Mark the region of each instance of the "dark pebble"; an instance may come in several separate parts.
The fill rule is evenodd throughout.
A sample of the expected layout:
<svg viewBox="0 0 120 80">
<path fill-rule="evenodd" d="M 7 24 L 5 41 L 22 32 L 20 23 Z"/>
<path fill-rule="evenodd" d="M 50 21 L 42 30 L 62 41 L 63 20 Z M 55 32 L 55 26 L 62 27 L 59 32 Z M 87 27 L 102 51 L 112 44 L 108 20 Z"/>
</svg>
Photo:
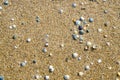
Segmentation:
<svg viewBox="0 0 120 80">
<path fill-rule="evenodd" d="M 80 30 L 79 33 L 81 35 L 83 35 L 85 33 L 84 30 Z"/>
<path fill-rule="evenodd" d="M 81 30 L 84 28 L 81 26 L 79 26 L 78 29 Z"/>
</svg>

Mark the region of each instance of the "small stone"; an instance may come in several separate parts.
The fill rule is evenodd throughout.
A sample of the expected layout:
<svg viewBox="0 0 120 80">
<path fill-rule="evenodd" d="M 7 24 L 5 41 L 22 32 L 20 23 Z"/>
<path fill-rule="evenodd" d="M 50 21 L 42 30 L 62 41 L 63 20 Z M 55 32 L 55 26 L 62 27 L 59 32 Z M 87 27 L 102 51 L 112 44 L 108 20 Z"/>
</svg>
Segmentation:
<svg viewBox="0 0 120 80">
<path fill-rule="evenodd" d="M 86 19 L 84 17 L 80 17 L 80 21 L 84 21 Z"/>
<path fill-rule="evenodd" d="M 37 73 L 34 77 L 35 79 L 39 79 L 40 77 Z"/>
<path fill-rule="evenodd" d="M 96 50 L 97 49 L 97 45 L 94 44 L 92 47 L 93 50 Z"/>
<path fill-rule="evenodd" d="M 117 75 L 118 76 L 120 77 L 120 72 L 118 72 Z"/>
<path fill-rule="evenodd" d="M 86 43 L 86 47 L 87 45 L 88 47 L 92 45 L 93 44 L 89 41 L 87 41 Z"/>
<path fill-rule="evenodd" d="M 85 74 L 83 72 L 79 72 L 78 75 L 79 76 L 83 76 Z"/>
<path fill-rule="evenodd" d="M 11 38 L 16 39 L 17 37 L 17 35 L 13 35 L 13 37 Z"/>
<path fill-rule="evenodd" d="M 98 32 L 102 32 L 102 29 L 100 28 L 99 27 Z"/>
<path fill-rule="evenodd" d="M 113 67 L 109 66 L 108 69 L 111 70 L 112 68 Z"/>
<path fill-rule="evenodd" d="M 98 63 L 101 63 L 103 61 L 100 59 L 98 59 Z"/>
<path fill-rule="evenodd" d="M 85 70 L 89 70 L 90 69 L 89 65 L 86 65 L 85 68 Z"/>
<path fill-rule="evenodd" d="M 104 38 L 107 38 L 109 36 L 105 35 L 104 34 Z"/>
<path fill-rule="evenodd" d="M 45 48 L 44 47 L 42 51 L 45 53 L 47 52 L 47 49 Z"/>
<path fill-rule="evenodd" d="M 82 60 L 81 59 L 81 57 L 78 57 L 78 61 Z"/>
<path fill-rule="evenodd" d="M 70 76 L 68 75 L 64 75 L 64 80 L 69 80 L 70 78 Z"/>
<path fill-rule="evenodd" d="M 44 78 L 44 80 L 49 80 L 50 78 L 50 77 L 46 75 Z"/>
<path fill-rule="evenodd" d="M 106 42 L 106 45 L 109 46 L 110 46 L 110 42 Z"/>
<path fill-rule="evenodd" d="M 21 62 L 20 65 L 22 67 L 24 67 L 26 64 L 26 62 Z"/>
<path fill-rule="evenodd" d="M 31 38 L 29 38 L 25 41 L 27 42 L 31 42 Z"/>
<path fill-rule="evenodd" d="M 81 23 L 80 20 L 76 20 L 75 24 L 78 25 L 82 24 Z"/>
<path fill-rule="evenodd" d="M 49 72 L 53 72 L 54 70 L 54 68 L 51 64 L 49 67 Z"/>
<path fill-rule="evenodd" d="M 106 10 L 104 10 L 104 13 L 107 14 L 109 12 Z"/>
<path fill-rule="evenodd" d="M 19 48 L 17 47 L 19 46 L 14 46 L 15 49 Z"/>
<path fill-rule="evenodd" d="M 85 33 L 84 30 L 79 30 L 79 34 L 82 35 Z"/>
<path fill-rule="evenodd" d="M 38 15 L 36 18 L 36 22 L 40 22 L 40 17 Z"/>
<path fill-rule="evenodd" d="M 1 5 L 0 7 L 0 11 L 3 9 Z"/>
<path fill-rule="evenodd" d="M 37 61 L 35 60 L 33 60 L 34 65 Z"/>
<path fill-rule="evenodd" d="M 77 4 L 76 3 L 72 3 L 72 7 L 75 8 L 76 8 Z"/>
<path fill-rule="evenodd" d="M 4 77 L 0 75 L 0 80 L 4 80 Z"/>
<path fill-rule="evenodd" d="M 59 12 L 61 15 L 63 13 L 63 9 L 60 9 Z"/>
<path fill-rule="evenodd" d="M 12 25 L 12 29 L 13 27 L 15 30 L 16 26 L 17 25 Z"/>
<path fill-rule="evenodd" d="M 45 44 L 45 47 L 48 47 L 49 43 L 47 41 Z"/>
<path fill-rule="evenodd" d="M 104 26 L 108 26 L 108 22 L 106 22 L 105 21 Z"/>
<path fill-rule="evenodd" d="M 10 1 L 6 0 L 4 1 L 4 5 L 8 5 L 10 3 L 8 2 Z"/>
<path fill-rule="evenodd" d="M 93 22 L 95 20 L 93 18 L 89 18 L 89 22 Z"/>
<path fill-rule="evenodd" d="M 78 40 L 76 39 L 78 38 L 76 34 L 73 34 L 72 37 L 74 40 Z"/>
<path fill-rule="evenodd" d="M 64 47 L 64 44 L 61 44 L 60 47 Z"/>
<path fill-rule="evenodd" d="M 74 34 L 78 34 L 78 31 L 76 30 L 74 30 Z"/>
<path fill-rule="evenodd" d="M 14 18 L 11 18 L 11 21 L 14 21 Z"/>
<path fill-rule="evenodd" d="M 78 53 L 73 53 L 72 56 L 73 58 L 77 58 L 78 57 Z"/>
<path fill-rule="evenodd" d="M 85 46 L 84 49 L 86 51 L 89 49 L 88 46 Z"/>
<path fill-rule="evenodd" d="M 50 57 L 54 55 L 52 54 L 51 52 L 49 55 Z"/>
<path fill-rule="evenodd" d="M 86 32 L 87 33 L 89 33 L 91 31 L 87 29 Z"/>
<path fill-rule="evenodd" d="M 78 29 L 81 30 L 84 28 L 81 26 L 79 26 Z"/>
</svg>

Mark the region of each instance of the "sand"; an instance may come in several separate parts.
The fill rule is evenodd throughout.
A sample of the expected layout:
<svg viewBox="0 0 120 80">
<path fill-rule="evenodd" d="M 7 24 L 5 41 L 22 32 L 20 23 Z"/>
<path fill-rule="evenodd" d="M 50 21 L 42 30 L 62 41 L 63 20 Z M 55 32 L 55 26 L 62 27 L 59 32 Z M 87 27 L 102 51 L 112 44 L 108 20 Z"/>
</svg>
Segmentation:
<svg viewBox="0 0 120 80">
<path fill-rule="evenodd" d="M 38 80 L 44 80 L 44 76 L 46 75 L 50 76 L 50 80 L 63 80 L 63 76 L 67 74 L 70 75 L 70 80 L 116 80 L 117 74 L 120 68 L 120 65 L 116 64 L 116 61 L 120 60 L 120 4 L 120 0 L 107 0 L 105 3 L 101 0 L 95 0 L 98 2 L 94 2 L 87 0 L 9 0 L 9 5 L 4 5 L 2 0 L 0 0 L 0 4 L 3 8 L 0 15 L 0 75 L 4 76 L 4 80 L 34 80 L 33 76 L 36 74 L 43 76 Z M 80 18 L 82 15 L 86 20 L 90 17 L 94 18 L 94 23 L 89 23 L 90 25 L 88 28 L 91 32 L 84 35 L 84 41 L 81 45 L 78 40 L 73 40 L 72 37 L 73 31 L 76 27 L 72 20 L 74 19 L 76 20 Z M 93 50 L 84 51 L 86 41 L 90 41 L 94 44 L 96 44 L 99 46 L 97 50 L 91 51 Z M 46 46 L 47 52 L 43 54 L 42 49 L 46 47 L 44 47 L 46 40 L 46 34 L 50 35 L 47 39 L 49 43 L 48 48 Z M 81 56 L 81 60 L 73 59 L 72 54 L 76 52 Z M 53 65 L 55 69 L 53 73 L 49 73 L 48 66 Z M 26 60 L 27 62 L 26 66 L 22 67 L 20 65 L 21 61 L 22 62 Z M 90 70 L 85 71 L 84 68 L 85 65 L 90 65 Z M 36 23 L 36 16 L 40 16 L 40 22 Z M 84 72 L 84 75 L 82 77 L 78 76 L 78 72 Z M 12 25 L 16 25 L 16 29 L 12 29 L 8 28 Z M 72 3 L 76 3 L 77 4 L 76 8 L 71 7 Z M 26 40 L 31 37 L 31 42 L 27 43 Z M 96 61 L 99 59 L 102 59 L 102 62 L 100 64 Z M 17 36 L 16 40 L 11 38 L 16 34 Z M 101 33 L 97 32 L 98 28 L 102 29 Z M 105 22 L 109 22 L 107 26 L 103 26 Z M 106 42 L 110 42 L 110 46 L 106 46 Z M 59 12 L 62 8 L 63 12 L 61 15 Z M 107 10 L 108 12 L 106 15 L 103 10 Z M 65 44 L 63 48 L 60 47 L 61 44 Z M 36 64 L 31 63 L 34 60 L 36 60 Z M 14 21 L 11 21 L 11 17 L 15 19 Z M 109 37 L 105 38 L 102 36 L 106 35 Z M 49 55 L 51 52 L 53 56 L 49 57 Z M 80 9 L 85 7 L 85 11 Z M 13 47 L 15 46 L 19 47 L 16 49 Z M 69 60 L 66 63 L 66 57 Z M 83 1 L 83 5 L 79 4 Z M 21 24 L 24 23 L 24 25 Z M 90 63 L 93 62 L 93 64 Z"/>
</svg>

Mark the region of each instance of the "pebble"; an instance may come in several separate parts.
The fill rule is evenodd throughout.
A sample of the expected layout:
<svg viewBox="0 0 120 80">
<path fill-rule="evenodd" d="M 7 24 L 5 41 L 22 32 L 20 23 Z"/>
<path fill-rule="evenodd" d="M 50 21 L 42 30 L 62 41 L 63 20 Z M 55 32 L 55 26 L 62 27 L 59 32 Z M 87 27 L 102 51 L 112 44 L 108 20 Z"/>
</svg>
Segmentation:
<svg viewBox="0 0 120 80">
<path fill-rule="evenodd" d="M 64 80 L 69 80 L 70 78 L 70 76 L 68 75 L 64 75 Z"/>
<path fill-rule="evenodd" d="M 86 32 L 87 33 L 89 33 L 91 31 L 87 29 Z"/>
<path fill-rule="evenodd" d="M 47 41 L 45 44 L 45 47 L 48 47 L 49 43 Z"/>
<path fill-rule="evenodd" d="M 102 29 L 100 28 L 99 27 L 98 32 L 102 32 Z"/>
<path fill-rule="evenodd" d="M 72 56 L 73 58 L 77 58 L 78 57 L 78 53 L 73 53 Z"/>
<path fill-rule="evenodd" d="M 86 47 L 87 45 L 88 47 L 92 45 L 93 44 L 89 41 L 87 41 L 86 43 Z"/>
<path fill-rule="evenodd" d="M 17 47 L 19 46 L 14 46 L 15 49 L 19 48 Z"/>
<path fill-rule="evenodd" d="M 85 67 L 85 70 L 89 70 L 90 68 L 89 64 L 88 66 L 87 64 Z"/>
<path fill-rule="evenodd" d="M 15 30 L 16 26 L 17 25 L 12 25 L 12 29 L 13 27 Z"/>
<path fill-rule="evenodd" d="M 49 55 L 50 57 L 54 55 L 52 54 L 51 52 Z"/>
<path fill-rule="evenodd" d="M 75 23 L 76 25 L 80 25 L 81 24 L 80 20 L 76 20 Z"/>
<path fill-rule="evenodd" d="M 107 14 L 109 12 L 106 10 L 104 10 L 104 13 Z"/>
<path fill-rule="evenodd" d="M 86 19 L 84 17 L 80 17 L 80 21 L 84 21 Z"/>
<path fill-rule="evenodd" d="M 8 0 L 4 0 L 4 5 L 8 5 L 9 3 L 9 1 Z"/>
<path fill-rule="evenodd" d="M 106 45 L 109 46 L 110 46 L 110 42 L 106 42 Z"/>
<path fill-rule="evenodd" d="M 59 46 L 63 48 L 64 46 L 64 44 L 62 44 Z"/>
<path fill-rule="evenodd" d="M 63 9 L 60 9 L 59 12 L 61 15 L 63 13 Z"/>
<path fill-rule="evenodd" d="M 89 22 L 93 22 L 95 20 L 93 18 L 89 18 Z"/>
<path fill-rule="evenodd" d="M 35 80 L 36 79 L 40 79 L 40 77 L 37 73 L 36 75 L 34 75 Z"/>
<path fill-rule="evenodd" d="M 17 35 L 13 35 L 13 37 L 11 38 L 16 39 L 17 37 Z"/>
<path fill-rule="evenodd" d="M 83 72 L 79 72 L 78 75 L 79 76 L 83 76 L 85 74 Z"/>
<path fill-rule="evenodd" d="M 73 34 L 72 36 L 74 40 L 77 40 L 78 38 L 76 34 Z"/>
<path fill-rule="evenodd" d="M 97 49 L 97 45 L 94 44 L 92 47 L 93 50 L 96 50 Z"/>
<path fill-rule="evenodd" d="M 82 60 L 81 59 L 81 57 L 78 57 L 78 61 Z"/>
<path fill-rule="evenodd" d="M 26 62 L 21 62 L 20 65 L 22 67 L 26 66 Z"/>
<path fill-rule="evenodd" d="M 36 22 L 40 22 L 40 17 L 38 15 L 36 18 Z"/>
<path fill-rule="evenodd" d="M 108 36 L 109 35 L 104 35 L 104 38 L 107 38 Z"/>
<path fill-rule="evenodd" d="M 100 59 L 98 59 L 98 63 L 101 63 L 103 61 Z"/>
<path fill-rule="evenodd" d="M 84 30 L 79 30 L 79 34 L 82 35 L 85 33 Z"/>
<path fill-rule="evenodd" d="M 74 34 L 78 34 L 78 31 L 76 30 L 74 30 Z"/>
<path fill-rule="evenodd" d="M 50 78 L 50 77 L 46 75 L 44 78 L 44 80 L 49 80 Z"/>
<path fill-rule="evenodd" d="M 14 21 L 14 18 L 11 18 L 11 21 Z"/>
<path fill-rule="evenodd" d="M 108 22 L 106 22 L 105 21 L 104 26 L 108 26 Z"/>
<path fill-rule="evenodd" d="M 1 5 L 0 7 L 0 11 L 3 9 Z"/>
<path fill-rule="evenodd" d="M 118 76 L 120 77 L 120 72 L 118 72 L 117 75 Z"/>
<path fill-rule="evenodd" d="M 54 68 L 51 64 L 49 67 L 49 72 L 53 72 L 54 70 Z"/>
<path fill-rule="evenodd" d="M 88 46 L 85 46 L 84 49 L 86 52 L 88 50 Z"/>
<path fill-rule="evenodd" d="M 4 77 L 2 76 L 0 76 L 0 80 L 4 80 Z"/>
<path fill-rule="evenodd" d="M 34 65 L 37 61 L 35 60 L 33 60 Z"/>
<path fill-rule="evenodd" d="M 77 4 L 76 3 L 72 3 L 72 7 L 75 8 L 76 8 Z"/>
<path fill-rule="evenodd" d="M 42 51 L 45 53 L 47 52 L 47 49 L 45 48 L 44 47 Z"/>
<path fill-rule="evenodd" d="M 29 38 L 25 41 L 27 42 L 31 42 L 31 38 Z"/>
<path fill-rule="evenodd" d="M 81 26 L 79 26 L 78 29 L 81 30 L 84 28 Z"/>
</svg>

